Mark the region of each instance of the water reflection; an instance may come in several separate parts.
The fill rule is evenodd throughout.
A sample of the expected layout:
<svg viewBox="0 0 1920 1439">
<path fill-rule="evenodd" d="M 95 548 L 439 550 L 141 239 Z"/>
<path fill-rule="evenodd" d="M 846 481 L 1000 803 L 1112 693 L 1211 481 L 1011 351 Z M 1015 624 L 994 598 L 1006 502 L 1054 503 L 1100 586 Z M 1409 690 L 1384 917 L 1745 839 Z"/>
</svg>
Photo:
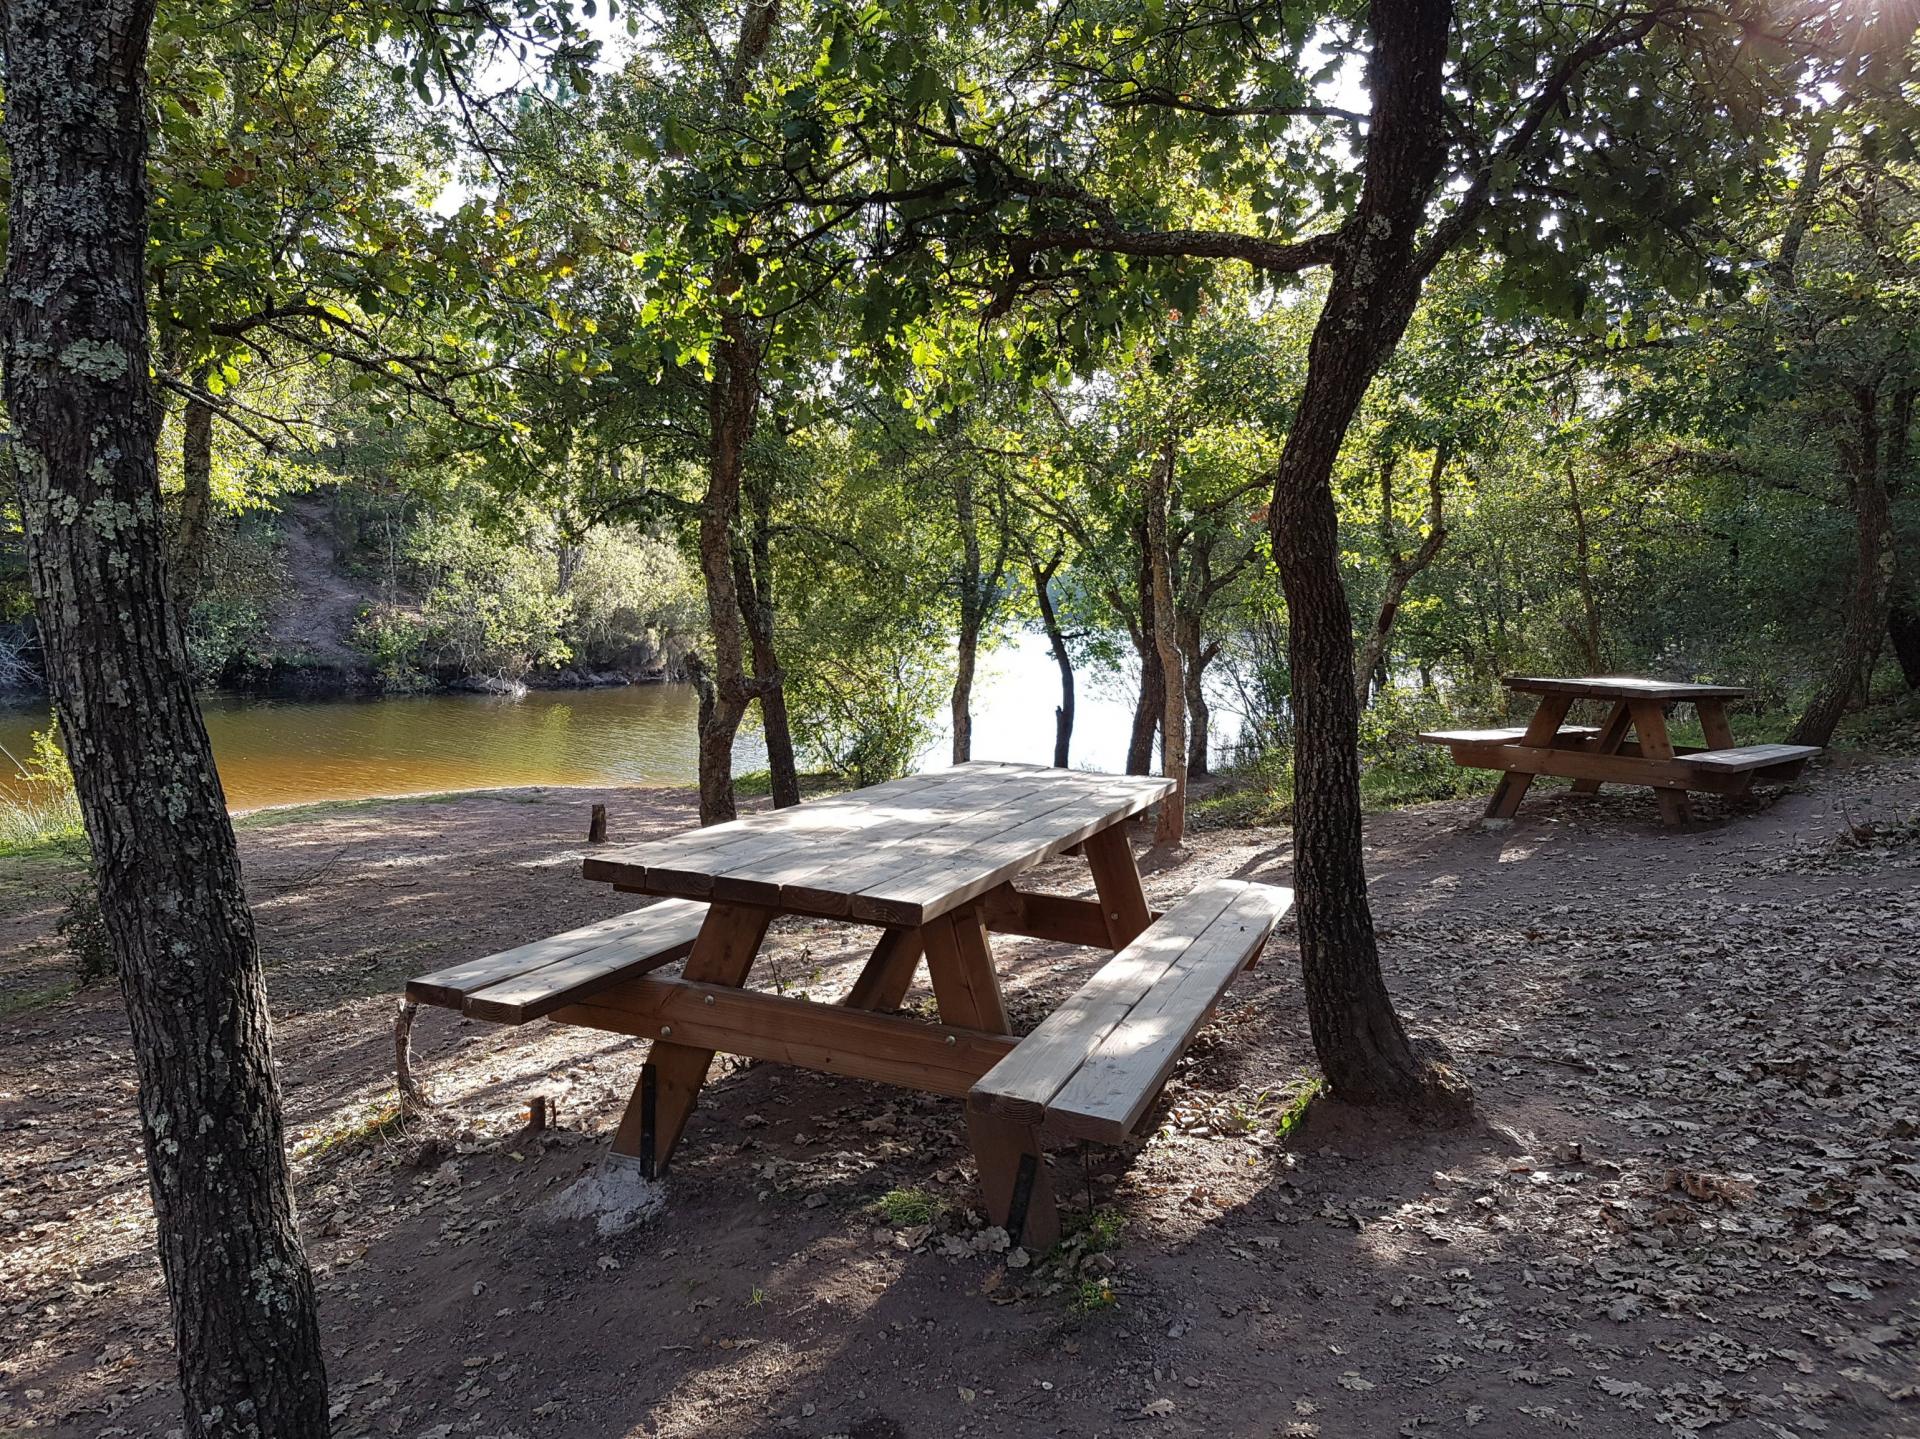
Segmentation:
<svg viewBox="0 0 1920 1439">
<path fill-rule="evenodd" d="M 481 787 L 545 784 L 682 785 L 696 779 L 696 696 L 689 685 L 651 685 L 589 691 L 533 692 L 521 700 L 446 694 L 364 701 L 290 702 L 208 696 L 202 707 L 229 802 L 234 808 Z M 1050 763 L 1058 680 L 1043 638 L 1028 635 L 992 655 L 984 665 L 975 703 L 975 754 L 982 758 Z M 1123 767 L 1132 711 L 1118 683 L 1087 675 L 1080 686 L 1073 757 L 1076 766 L 1113 771 Z M 0 711 L 0 747 L 24 758 L 43 710 Z M 750 714 L 734 754 L 737 771 L 765 767 L 756 714 Z M 944 736 L 928 748 L 923 765 L 945 763 L 949 744 Z M 0 758 L 0 790 L 14 781 L 14 765 Z"/>
</svg>

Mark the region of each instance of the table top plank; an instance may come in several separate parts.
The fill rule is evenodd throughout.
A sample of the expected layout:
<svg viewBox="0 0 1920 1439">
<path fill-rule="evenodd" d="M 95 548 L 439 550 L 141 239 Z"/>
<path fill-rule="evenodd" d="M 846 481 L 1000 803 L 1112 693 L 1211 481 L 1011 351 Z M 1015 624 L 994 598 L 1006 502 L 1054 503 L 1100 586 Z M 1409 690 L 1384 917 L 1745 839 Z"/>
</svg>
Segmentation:
<svg viewBox="0 0 1920 1439">
<path fill-rule="evenodd" d="M 1509 676 L 1503 682 L 1508 689 L 1520 692 L 1599 699 L 1677 701 L 1742 698 L 1751 692 L 1743 687 L 1685 682 L 1674 682 L 1627 676 L 1552 677 L 1532 676 Z"/>
<path fill-rule="evenodd" d="M 1102 789 L 1078 795 L 1028 815 L 1019 822 L 970 844 L 962 856 L 929 859 L 917 865 L 884 871 L 851 900 L 852 915 L 883 923 L 916 923 L 970 901 L 1040 862 L 1149 807 L 1171 789 L 1170 780 L 1144 781 L 1139 777 L 1109 777 L 1115 782 Z"/>
<path fill-rule="evenodd" d="M 911 884 L 908 918 L 879 921 L 918 924 L 1151 805 L 1171 788 L 1164 778 L 1096 774 L 1031 765 L 975 762 L 752 816 L 723 825 L 587 856 L 581 868 L 585 877 L 647 892 L 763 903 L 801 913 L 864 918 L 855 899 L 880 885 L 890 901 L 897 881 Z"/>
</svg>

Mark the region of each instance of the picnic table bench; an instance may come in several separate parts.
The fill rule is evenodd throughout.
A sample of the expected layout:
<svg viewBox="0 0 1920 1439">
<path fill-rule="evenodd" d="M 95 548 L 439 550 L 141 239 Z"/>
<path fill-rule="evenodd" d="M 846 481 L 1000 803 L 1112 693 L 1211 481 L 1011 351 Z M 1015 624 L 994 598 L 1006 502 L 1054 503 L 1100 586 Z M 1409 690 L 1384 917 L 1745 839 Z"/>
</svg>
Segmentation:
<svg viewBox="0 0 1920 1439">
<path fill-rule="evenodd" d="M 1726 710 L 1727 701 L 1745 696 L 1744 688 L 1611 676 L 1566 678 L 1512 677 L 1504 682 L 1510 690 L 1540 695 L 1534 715 L 1524 727 L 1435 731 L 1420 734 L 1421 741 L 1448 746 L 1457 765 L 1503 772 L 1486 809 L 1488 819 L 1512 819 L 1536 774 L 1572 777 L 1574 793 L 1593 793 L 1605 782 L 1645 786 L 1656 791 L 1664 823 L 1677 826 L 1691 821 L 1688 791 L 1741 795 L 1760 783 L 1789 783 L 1820 750 L 1815 746 L 1776 744 L 1736 745 Z M 1694 704 L 1707 745 L 1674 745 L 1665 719 L 1669 706 L 1682 702 Z M 1608 719 L 1598 727 L 1563 723 L 1573 702 L 1584 699 L 1610 704 Z"/>
<path fill-rule="evenodd" d="M 1236 975 L 1253 961 L 1292 900 L 1290 890 L 1236 880 L 1210 881 L 1159 915 L 1148 907 L 1124 823 L 1168 793 L 1168 780 L 974 762 L 593 856 L 583 862 L 584 877 L 664 899 L 627 913 L 409 980 L 407 999 L 510 1025 L 545 1018 L 653 1041 L 611 1147 L 650 1177 L 665 1172 L 717 1051 L 960 1098 L 988 1215 L 1018 1243 L 1044 1248 L 1059 1236 L 1045 1146 L 1074 1138 L 1119 1144 L 1137 1133 L 1171 1071 Z M 838 1005 L 744 988 L 771 921 L 786 914 L 878 927 L 881 933 L 850 992 Z M 1111 959 L 1024 1039 L 1011 1033 L 991 947 L 991 933 L 1023 935 L 1111 951 Z M 1085 855 L 1095 900 L 1021 890 L 1013 882 L 1036 865 L 1071 849 Z M 895 1013 L 924 958 L 940 1022 Z"/>
</svg>

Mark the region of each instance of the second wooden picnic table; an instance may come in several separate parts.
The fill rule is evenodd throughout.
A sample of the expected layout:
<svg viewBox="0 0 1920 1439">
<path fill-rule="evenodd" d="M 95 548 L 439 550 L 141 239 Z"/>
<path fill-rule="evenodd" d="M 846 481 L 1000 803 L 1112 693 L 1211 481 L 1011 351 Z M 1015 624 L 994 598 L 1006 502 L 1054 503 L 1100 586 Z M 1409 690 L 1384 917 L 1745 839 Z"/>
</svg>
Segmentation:
<svg viewBox="0 0 1920 1439">
<path fill-rule="evenodd" d="M 1737 746 L 1727 714 L 1728 702 L 1747 696 L 1743 687 L 1619 676 L 1509 677 L 1507 689 L 1541 697 L 1525 728 L 1442 731 L 1423 733 L 1422 740 L 1449 745 L 1456 764 L 1502 771 L 1485 813 L 1489 819 L 1512 819 L 1536 774 L 1571 777 L 1575 793 L 1593 793 L 1605 781 L 1653 788 L 1665 823 L 1676 827 L 1691 821 L 1687 791 L 1742 793 L 1757 783 L 1790 781 L 1819 750 L 1812 746 L 1773 744 Z M 1701 724 L 1705 746 L 1675 746 L 1667 724 L 1667 710 L 1676 703 L 1692 703 Z M 1570 708 L 1579 699 L 1607 703 L 1609 714 L 1601 726 L 1565 725 Z"/>
</svg>

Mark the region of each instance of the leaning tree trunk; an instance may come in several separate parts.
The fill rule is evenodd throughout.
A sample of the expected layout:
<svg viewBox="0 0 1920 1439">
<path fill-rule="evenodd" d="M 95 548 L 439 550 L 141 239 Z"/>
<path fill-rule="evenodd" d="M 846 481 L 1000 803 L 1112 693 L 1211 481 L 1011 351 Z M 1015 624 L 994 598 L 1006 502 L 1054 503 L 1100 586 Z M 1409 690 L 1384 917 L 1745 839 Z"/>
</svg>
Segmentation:
<svg viewBox="0 0 1920 1439">
<path fill-rule="evenodd" d="M 1290 661 L 1295 712 L 1295 874 L 1304 989 L 1316 1052 L 1334 1096 L 1359 1103 L 1394 1102 L 1441 1115 L 1457 1115 L 1470 1104 L 1470 1092 L 1451 1070 L 1418 1054 L 1394 1010 L 1381 973 L 1363 860 L 1351 613 L 1340 575 L 1337 513 L 1330 482 L 1341 444 L 1373 377 L 1404 331 L 1425 278 L 1412 247 L 1440 169 L 1446 140 L 1441 92 L 1451 18 L 1448 0 L 1376 1 L 1371 9 L 1375 46 L 1370 72 L 1373 107 L 1362 195 L 1345 237 L 1310 346 L 1308 377 L 1275 474 L 1268 532 L 1288 606 Z"/>
<path fill-rule="evenodd" d="M 1160 805 L 1155 843 L 1178 845 L 1184 839 L 1187 747 L 1184 673 L 1176 637 L 1168 521 L 1176 452 L 1175 438 L 1170 431 L 1151 469 L 1147 487 L 1147 547 L 1153 602 L 1152 640 L 1159 669 L 1164 705 L 1162 727 L 1162 770 L 1175 786 Z"/>
<path fill-rule="evenodd" d="M 1060 673 L 1061 701 L 1056 707 L 1056 727 L 1053 763 L 1058 768 L 1068 768 L 1075 713 L 1075 679 L 1072 660 L 1050 591 L 1050 582 L 1063 557 L 1057 552 L 1044 566 L 1034 562 L 1031 567 L 1034 591 L 1051 652 Z"/>
<path fill-rule="evenodd" d="M 1792 744 L 1828 745 L 1852 698 L 1865 679 L 1888 623 L 1893 561 L 1893 526 L 1889 492 L 1881 462 L 1881 442 L 1870 406 L 1864 404 L 1851 498 L 1855 522 L 1855 570 L 1842 640 L 1825 680 L 1786 738 Z"/>
<path fill-rule="evenodd" d="M 737 815 L 732 778 L 732 748 L 751 695 L 745 672 L 739 591 L 735 584 L 731 535 L 738 512 L 745 455 L 756 424 L 760 393 L 760 349 L 743 320 L 729 315 L 715 353 L 716 372 L 708 387 L 709 430 L 708 483 L 699 518 L 699 558 L 705 586 L 713 660 L 708 678 L 712 699 L 700 706 L 698 755 L 701 822 L 704 826 L 731 820 Z"/>
<path fill-rule="evenodd" d="M 144 281 L 146 188 L 145 67 L 152 0 L 11 0 L 5 13 L 6 140 L 11 192 L 5 299 L 5 387 L 34 594 L 52 689 L 93 854 L 101 910 L 120 972 L 139 1075 L 142 1132 L 190 1436 L 326 1436 L 328 1407 L 312 1276 L 297 1232 L 261 967 L 225 802 L 192 690 L 182 628 L 170 600 L 155 442 Z"/>
</svg>

